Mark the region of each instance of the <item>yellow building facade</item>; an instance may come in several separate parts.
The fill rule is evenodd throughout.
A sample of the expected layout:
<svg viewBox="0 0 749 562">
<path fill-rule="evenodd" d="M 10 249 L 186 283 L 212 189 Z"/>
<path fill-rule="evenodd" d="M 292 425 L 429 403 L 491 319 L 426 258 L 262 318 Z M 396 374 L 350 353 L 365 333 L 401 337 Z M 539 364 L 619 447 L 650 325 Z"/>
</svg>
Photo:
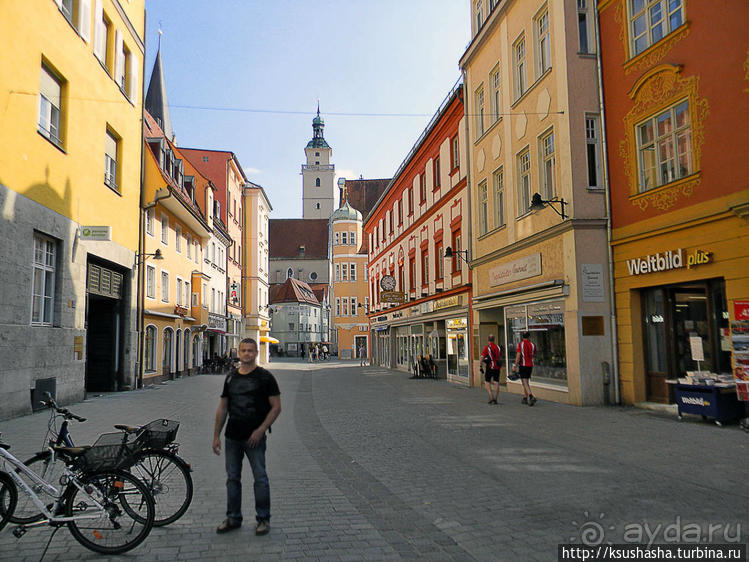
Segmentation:
<svg viewBox="0 0 749 562">
<path fill-rule="evenodd" d="M 143 362 L 142 383 L 146 385 L 158 380 L 171 379 L 194 372 L 202 363 L 202 338 L 207 322 L 208 309 L 203 307 L 201 285 L 203 254 L 203 247 L 210 237 L 211 231 L 196 199 L 204 191 L 199 188 L 208 182 L 184 161 L 177 148 L 168 141 L 153 119 L 147 114 L 145 131 L 143 204 L 144 210 L 144 250 L 140 262 L 142 278 L 143 312 Z"/>
<path fill-rule="evenodd" d="M 335 332 L 339 359 L 349 359 L 357 357 L 364 346 L 364 356 L 369 357 L 370 344 L 369 337 L 369 323 L 366 315 L 369 309 L 367 270 L 367 253 L 362 234 L 362 214 L 345 202 L 331 217 L 333 276 L 333 292 L 331 299 L 333 310 L 333 323 Z"/>
<path fill-rule="evenodd" d="M 0 224 L 5 290 L 0 302 L 0 327 L 7 336 L 0 353 L 4 360 L 0 369 L 1 417 L 31 411 L 35 392 L 52 389 L 62 402 L 82 399 L 85 391 L 113 390 L 132 387 L 136 378 L 137 337 L 136 286 L 133 268 L 138 248 L 138 224 L 140 181 L 144 1 L 88 0 L 4 2 L 0 20 L 1 82 L 0 173 Z"/>
<path fill-rule="evenodd" d="M 471 218 L 469 257 L 473 270 L 472 325 L 472 385 L 482 384 L 477 360 L 489 335 L 494 335 L 505 352 L 505 370 L 515 358 L 515 350 L 523 332 L 528 331 L 538 350 L 531 384 L 535 397 L 575 405 L 601 404 L 610 397 L 607 376 L 612 366 L 612 322 L 608 262 L 606 206 L 601 157 L 601 122 L 596 63 L 593 7 L 582 8 L 575 3 L 541 0 L 506 2 L 478 0 L 471 3 L 472 40 L 460 62 L 464 73 Z M 509 381 L 508 392 L 521 393 L 521 383 Z"/>
</svg>

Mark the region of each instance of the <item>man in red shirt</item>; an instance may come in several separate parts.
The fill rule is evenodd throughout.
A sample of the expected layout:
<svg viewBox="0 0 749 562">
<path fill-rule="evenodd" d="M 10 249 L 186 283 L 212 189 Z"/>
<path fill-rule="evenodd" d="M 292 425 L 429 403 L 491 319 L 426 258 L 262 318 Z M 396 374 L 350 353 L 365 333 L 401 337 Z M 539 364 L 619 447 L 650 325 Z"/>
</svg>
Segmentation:
<svg viewBox="0 0 749 562">
<path fill-rule="evenodd" d="M 515 364 L 518 369 L 518 373 L 523 386 L 523 394 L 522 403 L 531 406 L 535 404 L 537 400 L 532 394 L 529 383 L 534 363 L 533 361 L 536 354 L 536 345 L 530 341 L 530 332 L 527 331 L 522 334 L 522 340 L 518 343 L 516 351 Z"/>
<path fill-rule="evenodd" d="M 488 335 L 488 342 L 482 352 L 481 359 L 485 372 L 485 386 L 489 396 L 489 404 L 498 404 L 497 400 L 499 391 L 499 377 L 501 365 L 500 361 L 502 357 L 502 350 L 494 341 L 495 339 L 493 334 Z M 493 390 L 492 380 L 496 383 L 496 391 Z"/>
</svg>

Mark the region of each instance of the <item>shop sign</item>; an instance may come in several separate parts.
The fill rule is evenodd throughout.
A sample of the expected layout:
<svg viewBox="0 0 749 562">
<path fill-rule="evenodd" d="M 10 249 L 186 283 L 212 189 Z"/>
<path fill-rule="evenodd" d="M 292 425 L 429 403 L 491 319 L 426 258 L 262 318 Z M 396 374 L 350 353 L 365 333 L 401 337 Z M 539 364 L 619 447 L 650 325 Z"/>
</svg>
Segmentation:
<svg viewBox="0 0 749 562">
<path fill-rule="evenodd" d="M 449 329 L 456 330 L 467 329 L 467 318 L 458 318 L 456 319 L 450 319 L 446 320 L 446 328 Z"/>
<path fill-rule="evenodd" d="M 496 286 L 540 275 L 542 273 L 541 260 L 541 254 L 537 253 L 520 259 L 500 265 L 489 270 L 489 274 L 490 286 Z"/>
<path fill-rule="evenodd" d="M 403 312 L 401 311 L 397 312 L 392 313 L 392 318 L 394 319 L 403 317 Z"/>
<path fill-rule="evenodd" d="M 457 306 L 460 304 L 460 297 L 461 296 L 457 295 L 452 296 L 440 299 L 434 302 L 434 310 L 437 310 Z"/>
<path fill-rule="evenodd" d="M 434 309 L 434 301 L 430 301 L 422 303 L 421 302 L 420 309 L 421 313 L 424 314 L 432 312 Z"/>
<path fill-rule="evenodd" d="M 384 291 L 380 293 L 380 298 L 381 302 L 386 303 L 395 303 L 402 304 L 407 302 L 407 298 L 405 292 L 393 291 Z"/>
<path fill-rule="evenodd" d="M 83 240 L 102 241 L 111 241 L 111 226 L 81 226 L 79 232 L 79 238 Z"/>
<path fill-rule="evenodd" d="M 386 321 L 387 321 L 387 316 L 385 315 L 381 316 L 377 316 L 375 320 L 379 322 Z"/>
<path fill-rule="evenodd" d="M 744 301 L 736 300 L 734 302 L 734 319 L 737 321 L 749 321 L 749 301 L 743 300 Z"/>
<path fill-rule="evenodd" d="M 684 252 L 680 247 L 678 250 L 671 250 L 653 255 L 649 254 L 643 258 L 636 258 L 626 261 L 629 274 L 631 276 L 670 270 L 685 267 Z M 712 252 L 697 249 L 691 254 L 686 254 L 686 268 L 690 269 L 699 265 L 707 264 L 713 262 Z"/>
</svg>

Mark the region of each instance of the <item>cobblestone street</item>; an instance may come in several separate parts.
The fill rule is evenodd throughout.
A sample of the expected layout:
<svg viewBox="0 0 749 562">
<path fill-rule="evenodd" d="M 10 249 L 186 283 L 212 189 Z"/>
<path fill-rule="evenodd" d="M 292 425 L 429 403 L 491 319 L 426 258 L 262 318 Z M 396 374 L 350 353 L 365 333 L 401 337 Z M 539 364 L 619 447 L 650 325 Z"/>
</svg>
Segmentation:
<svg viewBox="0 0 749 562">
<path fill-rule="evenodd" d="M 715 542 L 749 539 L 749 489 L 746 485 L 747 435 L 735 425 L 721 428 L 694 418 L 679 422 L 674 416 L 631 408 L 580 408 L 541 401 L 533 408 L 521 405 L 519 396 L 501 393 L 499 406 L 488 406 L 484 390 L 459 388 L 442 381 L 410 380 L 406 373 L 336 361 L 319 364 L 275 362 L 270 365 L 281 387 L 283 411 L 268 440 L 268 462 L 272 499 L 272 531 L 265 537 L 254 536 L 251 472 L 245 463 L 244 525 L 239 531 L 218 536 L 214 528 L 225 516 L 224 460 L 211 453 L 213 422 L 223 376 L 208 375 L 186 378 L 138 391 L 97 396 L 69 407 L 89 421 L 70 427 L 76 443 L 87 443 L 116 423 L 144 423 L 160 416 L 180 420 L 180 453 L 192 463 L 196 494 L 186 516 L 168 527 L 153 530 L 146 542 L 123 558 L 150 560 L 308 559 L 341 560 L 420 558 L 431 560 L 556 560 L 558 543 L 579 542 L 584 529 L 600 529 L 603 541 L 626 542 L 624 531 L 642 528 L 656 534 L 653 543 L 668 541 L 663 530 L 697 523 L 706 533 L 713 524 Z M 40 448 L 49 414 L 41 413 L 0 423 L 0 430 L 16 455 L 23 459 Z M 51 530 L 45 528 L 32 529 L 20 540 L 14 539 L 9 527 L 0 532 L 0 560 L 38 560 Z M 45 560 L 99 559 L 73 540 L 66 529 L 58 531 Z"/>
</svg>

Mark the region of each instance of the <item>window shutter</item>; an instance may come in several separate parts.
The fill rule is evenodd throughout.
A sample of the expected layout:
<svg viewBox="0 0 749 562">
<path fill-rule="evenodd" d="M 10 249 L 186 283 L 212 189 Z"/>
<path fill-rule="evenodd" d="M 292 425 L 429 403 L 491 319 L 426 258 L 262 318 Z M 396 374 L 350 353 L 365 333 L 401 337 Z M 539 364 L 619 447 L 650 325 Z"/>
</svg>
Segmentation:
<svg viewBox="0 0 749 562">
<path fill-rule="evenodd" d="M 139 74 L 138 68 L 139 66 L 139 61 L 134 51 L 129 58 L 130 68 L 128 73 L 130 78 L 130 89 L 128 96 L 133 103 L 138 103 L 138 98 L 137 94 L 139 81 L 138 82 Z"/>
<path fill-rule="evenodd" d="M 123 40 L 121 32 L 119 30 L 115 30 L 115 62 L 114 66 L 115 72 L 115 80 L 118 85 L 121 83 L 121 78 L 124 72 L 123 47 Z"/>
<path fill-rule="evenodd" d="M 78 15 L 79 20 L 77 26 L 80 35 L 87 44 L 90 40 L 91 22 L 91 11 L 90 0 L 79 0 Z"/>
<path fill-rule="evenodd" d="M 55 107 L 60 108 L 60 85 L 57 80 L 46 68 L 42 67 L 41 71 L 40 88 L 40 93 L 52 103 Z"/>
<path fill-rule="evenodd" d="M 95 0 L 94 15 L 94 54 L 100 61 L 106 65 L 106 30 L 103 21 L 103 9 L 101 0 Z"/>
</svg>

